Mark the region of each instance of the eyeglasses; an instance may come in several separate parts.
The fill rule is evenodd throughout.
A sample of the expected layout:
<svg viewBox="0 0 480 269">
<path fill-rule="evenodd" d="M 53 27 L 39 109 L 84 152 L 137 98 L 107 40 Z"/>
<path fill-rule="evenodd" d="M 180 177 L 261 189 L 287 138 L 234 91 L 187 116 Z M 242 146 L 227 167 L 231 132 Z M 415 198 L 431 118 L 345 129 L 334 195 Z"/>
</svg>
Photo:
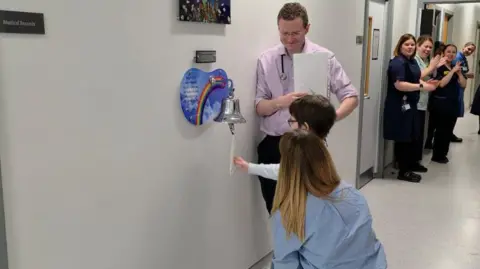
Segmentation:
<svg viewBox="0 0 480 269">
<path fill-rule="evenodd" d="M 304 33 L 302 32 L 281 32 L 282 37 L 289 37 L 296 38 L 300 36 L 300 34 Z"/>
</svg>

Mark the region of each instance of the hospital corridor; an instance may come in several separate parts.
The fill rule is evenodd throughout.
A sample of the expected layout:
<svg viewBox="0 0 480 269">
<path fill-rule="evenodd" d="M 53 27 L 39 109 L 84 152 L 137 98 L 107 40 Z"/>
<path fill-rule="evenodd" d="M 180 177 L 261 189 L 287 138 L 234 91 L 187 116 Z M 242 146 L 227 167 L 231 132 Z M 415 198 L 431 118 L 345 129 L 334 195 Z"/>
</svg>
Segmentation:
<svg viewBox="0 0 480 269">
<path fill-rule="evenodd" d="M 361 190 L 367 197 L 374 219 L 374 224 L 378 237 L 382 239 L 386 249 L 390 269 L 422 268 L 449 269 L 473 269 L 480 268 L 480 135 L 478 135 L 478 120 L 476 116 L 469 115 L 459 121 L 455 131 L 464 138 L 463 143 L 451 144 L 451 162 L 447 165 L 429 163 L 430 156 L 426 155 L 424 159 L 429 170 L 420 184 L 413 184 L 396 180 L 382 179 L 375 179 Z"/>
<path fill-rule="evenodd" d="M 1 0 L 0 5 L 0 269 L 480 269 L 480 0 L 168 0 L 104 0 L 100 1 L 56 0 Z"/>
</svg>

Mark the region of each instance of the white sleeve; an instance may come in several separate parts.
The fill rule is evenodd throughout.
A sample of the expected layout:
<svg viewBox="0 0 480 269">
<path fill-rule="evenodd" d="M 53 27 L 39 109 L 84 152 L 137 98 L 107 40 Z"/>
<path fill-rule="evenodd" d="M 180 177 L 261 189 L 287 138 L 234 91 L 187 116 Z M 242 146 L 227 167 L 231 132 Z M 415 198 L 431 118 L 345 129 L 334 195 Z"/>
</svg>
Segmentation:
<svg viewBox="0 0 480 269">
<path fill-rule="evenodd" d="M 279 168 L 279 164 L 257 164 L 249 163 L 248 168 L 248 173 L 251 174 L 274 180 L 278 180 Z"/>
</svg>

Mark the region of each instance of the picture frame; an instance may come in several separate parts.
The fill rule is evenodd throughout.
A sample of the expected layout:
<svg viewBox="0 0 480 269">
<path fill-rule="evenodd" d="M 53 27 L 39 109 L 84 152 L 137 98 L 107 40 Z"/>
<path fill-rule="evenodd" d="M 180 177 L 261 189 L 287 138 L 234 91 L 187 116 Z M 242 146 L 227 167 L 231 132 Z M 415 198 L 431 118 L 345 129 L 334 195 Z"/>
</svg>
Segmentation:
<svg viewBox="0 0 480 269">
<path fill-rule="evenodd" d="M 231 24 L 231 0 L 178 0 L 179 5 L 178 16 L 178 21 L 195 22 L 205 23 L 222 24 Z"/>
</svg>

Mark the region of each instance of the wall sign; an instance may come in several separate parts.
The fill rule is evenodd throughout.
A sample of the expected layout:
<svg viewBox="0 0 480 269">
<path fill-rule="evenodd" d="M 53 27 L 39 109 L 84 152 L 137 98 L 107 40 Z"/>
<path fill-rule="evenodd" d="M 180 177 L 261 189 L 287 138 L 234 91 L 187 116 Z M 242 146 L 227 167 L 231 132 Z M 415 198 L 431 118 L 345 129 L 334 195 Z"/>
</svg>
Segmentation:
<svg viewBox="0 0 480 269">
<path fill-rule="evenodd" d="M 229 94 L 228 79 L 226 72 L 221 69 L 217 69 L 210 72 L 205 72 L 196 68 L 191 68 L 185 73 L 180 86 L 180 102 L 185 118 L 192 124 L 197 126 L 214 120 L 219 115 L 223 99 L 227 98 Z"/>
<path fill-rule="evenodd" d="M 45 34 L 44 15 L 40 13 L 22 12 L 14 11 L 0 10 L 0 33 L 5 33 L 28 34 L 38 34 L 43 35 Z"/>
</svg>

